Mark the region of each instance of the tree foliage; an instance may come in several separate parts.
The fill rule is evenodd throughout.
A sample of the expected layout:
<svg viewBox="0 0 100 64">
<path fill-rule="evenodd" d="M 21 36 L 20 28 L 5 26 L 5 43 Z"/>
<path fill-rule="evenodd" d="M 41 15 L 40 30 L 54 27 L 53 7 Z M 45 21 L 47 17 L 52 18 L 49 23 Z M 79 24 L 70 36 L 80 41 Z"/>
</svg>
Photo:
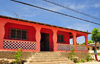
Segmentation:
<svg viewBox="0 0 100 64">
<path fill-rule="evenodd" d="M 88 39 L 88 44 L 95 43 L 93 41 L 89 40 Z M 81 44 L 81 45 L 85 45 L 85 42 Z"/>
<path fill-rule="evenodd" d="M 98 61 L 97 54 L 97 42 L 99 42 L 100 44 L 100 32 L 98 28 L 94 28 L 92 31 L 92 35 L 91 38 L 93 41 L 94 43 L 95 41 L 95 48 L 94 52 L 96 61 Z"/>
<path fill-rule="evenodd" d="M 91 38 L 93 41 L 94 42 L 100 42 L 100 32 L 98 28 L 94 28 L 92 31 L 92 35 Z"/>
<path fill-rule="evenodd" d="M 88 39 L 88 44 L 95 43 L 93 41 L 89 40 Z"/>
</svg>

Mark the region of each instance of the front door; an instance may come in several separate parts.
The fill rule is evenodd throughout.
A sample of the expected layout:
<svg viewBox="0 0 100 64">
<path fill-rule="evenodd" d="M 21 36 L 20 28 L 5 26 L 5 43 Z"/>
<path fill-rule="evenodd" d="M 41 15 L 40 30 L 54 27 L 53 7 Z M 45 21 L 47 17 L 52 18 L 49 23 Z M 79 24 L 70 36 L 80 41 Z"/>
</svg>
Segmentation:
<svg viewBox="0 0 100 64">
<path fill-rule="evenodd" d="M 49 34 L 47 33 L 41 33 L 41 37 L 40 48 L 41 51 L 49 51 Z"/>
</svg>

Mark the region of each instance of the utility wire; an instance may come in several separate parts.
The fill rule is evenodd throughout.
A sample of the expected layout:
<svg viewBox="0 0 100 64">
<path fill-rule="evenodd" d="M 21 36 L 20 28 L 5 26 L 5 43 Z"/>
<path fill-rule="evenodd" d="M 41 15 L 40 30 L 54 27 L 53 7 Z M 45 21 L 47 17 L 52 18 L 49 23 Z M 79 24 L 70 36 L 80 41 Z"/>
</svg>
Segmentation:
<svg viewBox="0 0 100 64">
<path fill-rule="evenodd" d="M 98 18 L 96 17 L 83 12 L 70 8 L 66 6 L 64 6 L 60 4 L 46 0 L 43 0 L 43 1 L 53 4 L 57 6 L 62 7 L 64 8 L 72 11 L 86 16 L 94 19 L 100 20 L 100 18 Z"/>
<path fill-rule="evenodd" d="M 33 5 L 26 3 L 14 0 L 11 0 L 11 1 L 19 3 L 33 7 L 37 8 L 48 11 L 59 14 L 65 16 L 73 18 L 87 22 L 94 24 L 100 25 L 99 23 L 97 23 L 87 20 L 73 16 L 63 13 L 55 11 L 41 7 L 34 5 Z"/>
</svg>

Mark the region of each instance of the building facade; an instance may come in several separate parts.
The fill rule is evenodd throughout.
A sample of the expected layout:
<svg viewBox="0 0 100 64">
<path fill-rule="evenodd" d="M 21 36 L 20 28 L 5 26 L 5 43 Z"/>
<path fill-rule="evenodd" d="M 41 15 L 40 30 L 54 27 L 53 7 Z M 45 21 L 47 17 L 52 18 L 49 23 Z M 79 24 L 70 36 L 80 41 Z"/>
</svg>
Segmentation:
<svg viewBox="0 0 100 64">
<path fill-rule="evenodd" d="M 89 53 L 93 53 L 94 54 L 95 47 L 95 43 L 90 43 L 92 44 L 88 44 L 88 47 Z M 98 42 L 97 45 L 97 53 L 100 53 L 100 44 Z"/>
<path fill-rule="evenodd" d="M 75 30 L 71 29 L 57 26 L 41 23 L 36 22 L 32 21 L 24 20 L 10 17 L 4 16 L 0 16 L 0 50 L 7 51 L 17 51 L 19 47 L 20 49 L 21 47 L 22 51 L 30 51 L 34 52 L 47 51 L 51 51 L 58 52 L 56 51 L 63 52 L 70 52 L 74 47 L 75 51 L 76 52 L 88 52 L 88 34 L 89 34 L 91 33 Z M 83 36 L 85 37 L 85 41 L 86 45 L 77 45 L 77 37 L 81 37 L 79 36 Z M 73 39 L 73 44 L 70 44 L 70 39 Z"/>
</svg>

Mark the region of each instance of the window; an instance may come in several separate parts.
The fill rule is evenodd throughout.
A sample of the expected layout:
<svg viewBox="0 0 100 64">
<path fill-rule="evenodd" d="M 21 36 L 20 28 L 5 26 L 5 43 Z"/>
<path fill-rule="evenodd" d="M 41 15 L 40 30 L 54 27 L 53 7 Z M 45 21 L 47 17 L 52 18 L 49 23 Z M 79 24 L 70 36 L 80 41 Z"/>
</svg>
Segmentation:
<svg viewBox="0 0 100 64">
<path fill-rule="evenodd" d="M 59 35 L 58 33 L 57 38 L 57 42 L 60 43 L 64 43 L 64 35 Z"/>
<path fill-rule="evenodd" d="M 97 47 L 97 50 L 99 50 L 99 47 Z"/>
<path fill-rule="evenodd" d="M 95 50 L 94 46 L 92 49 L 93 50 Z"/>
<path fill-rule="evenodd" d="M 11 29 L 10 32 L 10 38 L 12 39 L 25 40 L 27 39 L 27 31 L 26 30 L 16 29 Z"/>
</svg>

